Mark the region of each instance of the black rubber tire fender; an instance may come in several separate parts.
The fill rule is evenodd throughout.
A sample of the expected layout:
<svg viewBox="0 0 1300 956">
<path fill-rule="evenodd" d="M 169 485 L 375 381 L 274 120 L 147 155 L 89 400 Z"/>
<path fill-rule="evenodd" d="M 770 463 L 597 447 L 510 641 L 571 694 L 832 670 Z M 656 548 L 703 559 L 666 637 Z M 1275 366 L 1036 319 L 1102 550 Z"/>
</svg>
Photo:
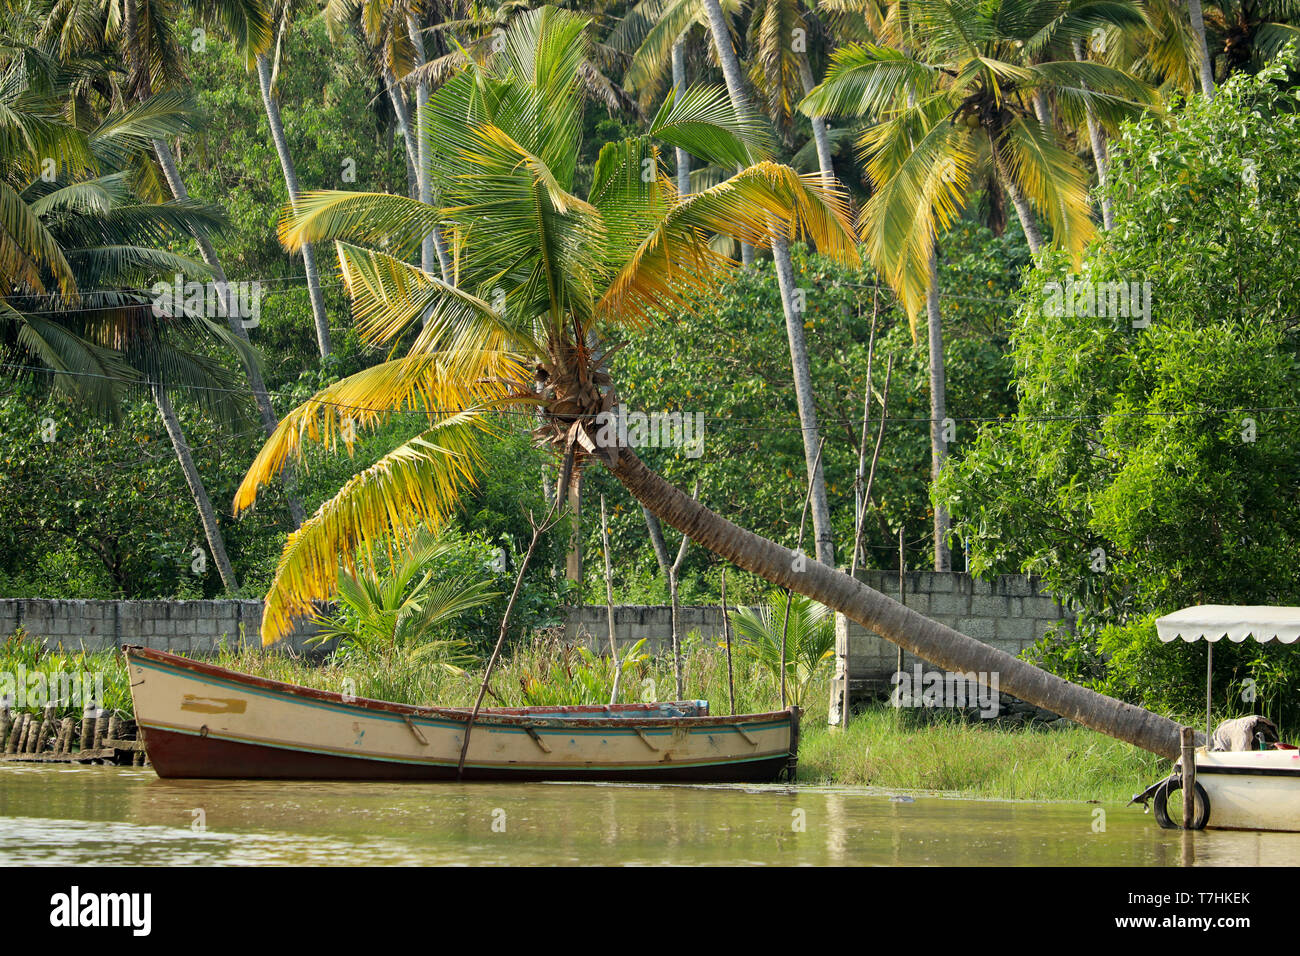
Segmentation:
<svg viewBox="0 0 1300 956">
<path fill-rule="evenodd" d="M 1162 829 L 1181 829 L 1172 822 L 1168 814 L 1168 799 L 1175 794 L 1181 794 L 1182 788 L 1181 776 L 1173 776 L 1164 782 L 1156 791 L 1153 798 L 1153 807 L 1156 820 Z M 1203 830 L 1207 824 L 1211 813 L 1210 798 L 1199 782 L 1195 786 L 1195 800 L 1197 812 L 1191 826 L 1192 830 Z"/>
</svg>

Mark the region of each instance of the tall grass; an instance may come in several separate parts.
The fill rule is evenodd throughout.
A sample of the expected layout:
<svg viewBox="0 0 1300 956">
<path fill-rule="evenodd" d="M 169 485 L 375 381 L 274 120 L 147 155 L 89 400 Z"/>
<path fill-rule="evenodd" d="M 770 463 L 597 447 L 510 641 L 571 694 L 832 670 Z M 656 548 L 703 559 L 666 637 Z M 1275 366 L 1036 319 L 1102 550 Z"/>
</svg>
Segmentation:
<svg viewBox="0 0 1300 956">
<path fill-rule="evenodd" d="M 1086 728 L 1046 729 L 1029 726 L 1012 728 L 989 722 L 970 723 L 953 716 L 878 705 L 855 715 L 846 730 L 830 730 L 824 721 L 806 724 L 800 747 L 799 778 L 803 782 L 869 786 L 887 789 L 941 791 L 976 797 L 1035 800 L 1072 800 L 1125 801 L 1168 772 L 1169 761 Z"/>
<path fill-rule="evenodd" d="M 65 650 L 61 645 L 48 650 L 42 642 L 28 639 L 21 628 L 0 644 L 0 697 L 7 697 L 11 712 L 42 713 L 46 702 L 55 702 L 56 716 L 80 718 L 88 701 L 79 693 L 77 699 L 70 697 L 57 699 L 60 689 L 67 693 L 69 679 L 76 679 L 78 691 L 97 691 L 102 686 L 103 698 L 93 703 L 120 716 L 129 716 L 132 708 L 125 659 L 119 652 L 112 650 L 93 652 Z M 21 682 L 24 686 L 21 695 L 17 685 Z M 90 679 L 83 682 L 83 675 Z"/>
</svg>

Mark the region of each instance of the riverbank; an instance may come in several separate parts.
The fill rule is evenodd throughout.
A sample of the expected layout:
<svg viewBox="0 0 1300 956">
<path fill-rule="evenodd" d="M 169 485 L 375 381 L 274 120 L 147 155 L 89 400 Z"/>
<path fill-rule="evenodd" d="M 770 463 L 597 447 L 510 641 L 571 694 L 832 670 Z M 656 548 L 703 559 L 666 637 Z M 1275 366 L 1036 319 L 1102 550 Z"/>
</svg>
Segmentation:
<svg viewBox="0 0 1300 956">
<path fill-rule="evenodd" d="M 874 705 L 857 713 L 846 730 L 827 728 L 828 678 L 823 674 L 805 690 L 798 779 L 802 783 L 935 791 L 964 796 L 1000 799 L 1123 802 L 1167 772 L 1167 761 L 1085 728 L 965 720 L 952 713 Z M 280 653 L 226 650 L 213 659 L 219 666 L 276 680 L 372 698 L 409 703 L 471 707 L 482 678 L 481 666 L 398 653 L 379 658 L 341 657 L 318 663 Z M 680 696 L 709 700 L 713 713 L 728 713 L 730 689 L 734 683 L 736 713 L 779 710 L 779 689 L 770 670 L 738 654 L 729 683 L 725 653 L 710 641 L 695 639 L 684 648 L 683 694 L 678 696 L 671 662 L 633 652 L 625 662 L 619 697 L 624 700 L 669 699 Z M 519 643 L 503 658 L 494 675 L 488 703 L 510 706 L 607 702 L 614 672 L 609 661 L 553 638 L 539 637 Z M 35 644 L 11 639 L 0 646 L 0 674 L 17 672 L 45 674 L 52 689 L 60 673 L 92 674 L 102 681 L 107 708 L 124 720 L 132 718 L 127 674 L 119 653 L 72 654 L 36 653 Z M 81 717 L 71 701 L 58 708 L 58 716 Z"/>
</svg>

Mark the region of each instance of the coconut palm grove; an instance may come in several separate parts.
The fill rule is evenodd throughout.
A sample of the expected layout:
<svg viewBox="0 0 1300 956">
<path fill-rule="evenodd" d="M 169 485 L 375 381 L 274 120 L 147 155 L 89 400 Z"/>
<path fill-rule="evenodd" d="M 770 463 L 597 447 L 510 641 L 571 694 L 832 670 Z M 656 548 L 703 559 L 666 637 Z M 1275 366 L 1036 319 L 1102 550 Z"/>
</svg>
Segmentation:
<svg viewBox="0 0 1300 956">
<path fill-rule="evenodd" d="M 1195 0 L 672 0 L 476 3 L 453 0 L 4 0 L 0 24 L 0 818 L 41 816 L 24 801 L 68 787 L 111 795 L 182 778 L 252 780 L 271 814 L 286 781 L 388 780 L 375 823 L 394 853 L 368 862 L 486 862 L 457 826 L 423 832 L 382 816 L 427 798 L 456 820 L 464 781 L 777 782 L 806 801 L 862 793 L 862 810 L 796 809 L 793 845 L 761 835 L 660 840 L 687 817 L 750 820 L 766 798 L 706 788 L 690 807 L 629 788 L 603 842 L 570 833 L 549 849 L 560 862 L 1187 864 L 1177 832 L 1205 828 L 1198 863 L 1296 862 L 1300 650 L 1300 10 L 1293 3 Z M 967 798 L 1041 803 L 1042 848 L 997 843 L 986 860 L 953 845 L 917 859 L 868 839 L 920 794 L 953 798 L 926 826 L 960 841 Z M 489 831 L 525 805 L 536 820 L 602 813 L 577 790 L 518 783 L 484 797 Z M 246 845 L 240 855 L 181 861 L 341 863 L 320 849 Z M 0 823 L 0 858 L 42 863 L 41 840 Z M 261 832 L 213 790 L 203 817 Z M 544 863 L 527 839 L 497 862 Z M 819 815 L 860 836 L 810 837 Z M 127 863 L 176 863 L 132 841 Z M 72 898 L 54 904 L 53 926 L 78 925 Z M 347 842 L 348 795 L 328 831 Z M 1153 800 L 1160 827 L 1124 802 Z M 1078 830 L 1050 830 L 1075 805 Z"/>
</svg>

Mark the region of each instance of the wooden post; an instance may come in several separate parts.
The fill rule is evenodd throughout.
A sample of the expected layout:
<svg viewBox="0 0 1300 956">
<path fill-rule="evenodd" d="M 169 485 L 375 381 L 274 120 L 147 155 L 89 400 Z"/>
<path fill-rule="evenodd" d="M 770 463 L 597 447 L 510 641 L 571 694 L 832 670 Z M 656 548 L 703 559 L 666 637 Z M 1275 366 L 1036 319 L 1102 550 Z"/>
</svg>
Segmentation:
<svg viewBox="0 0 1300 956">
<path fill-rule="evenodd" d="M 97 715 L 94 726 L 93 749 L 102 749 L 104 740 L 107 736 L 108 720 L 108 711 L 100 710 Z"/>
<path fill-rule="evenodd" d="M 44 710 L 42 718 L 37 734 L 36 747 L 34 752 L 39 753 L 44 750 L 50 734 L 53 730 L 56 712 L 54 704 L 47 704 Z"/>
<path fill-rule="evenodd" d="M 25 728 L 26 714 L 19 712 L 14 719 L 10 735 L 5 747 L 5 753 L 11 755 L 17 753 L 19 745 L 22 743 L 22 736 Z"/>
<path fill-rule="evenodd" d="M 79 749 L 83 751 L 91 749 L 94 741 L 94 736 L 95 718 L 93 708 L 88 704 L 83 711 L 80 733 Z"/>
<path fill-rule="evenodd" d="M 25 752 L 31 754 L 36 753 L 39 739 L 40 719 L 37 715 L 33 714 L 28 717 Z"/>
<path fill-rule="evenodd" d="M 899 533 L 899 603 L 906 605 L 905 552 L 904 527 L 900 524 Z M 902 674 L 904 665 L 904 653 L 901 645 L 897 648 L 896 663 L 896 674 Z"/>
<path fill-rule="evenodd" d="M 615 620 L 612 585 L 612 570 L 605 498 L 603 493 L 600 497 L 601 519 L 601 533 L 605 575 L 607 606 L 608 630 L 611 658 L 614 671 L 610 705 L 617 703 L 621 673 L 621 668 L 617 650 Z"/>
<path fill-rule="evenodd" d="M 1194 730 L 1190 727 L 1181 727 L 1181 736 L 1182 800 L 1183 804 L 1183 829 L 1192 829 L 1195 818 L 1195 753 Z"/>
<path fill-rule="evenodd" d="M 71 716 L 62 718 L 58 741 L 57 752 L 60 754 L 67 754 L 71 752 L 72 746 L 72 738 L 75 726 L 75 720 Z"/>
<path fill-rule="evenodd" d="M 734 679 L 731 636 L 727 603 L 726 598 L 726 569 L 724 566 L 721 577 L 721 597 L 725 645 L 726 649 L 729 695 L 730 715 L 734 716 L 736 712 L 735 705 Z"/>
<path fill-rule="evenodd" d="M 13 723 L 11 716 L 9 707 L 6 698 L 6 702 L 0 706 L 0 751 L 3 751 L 7 745 L 7 738 Z"/>
</svg>

